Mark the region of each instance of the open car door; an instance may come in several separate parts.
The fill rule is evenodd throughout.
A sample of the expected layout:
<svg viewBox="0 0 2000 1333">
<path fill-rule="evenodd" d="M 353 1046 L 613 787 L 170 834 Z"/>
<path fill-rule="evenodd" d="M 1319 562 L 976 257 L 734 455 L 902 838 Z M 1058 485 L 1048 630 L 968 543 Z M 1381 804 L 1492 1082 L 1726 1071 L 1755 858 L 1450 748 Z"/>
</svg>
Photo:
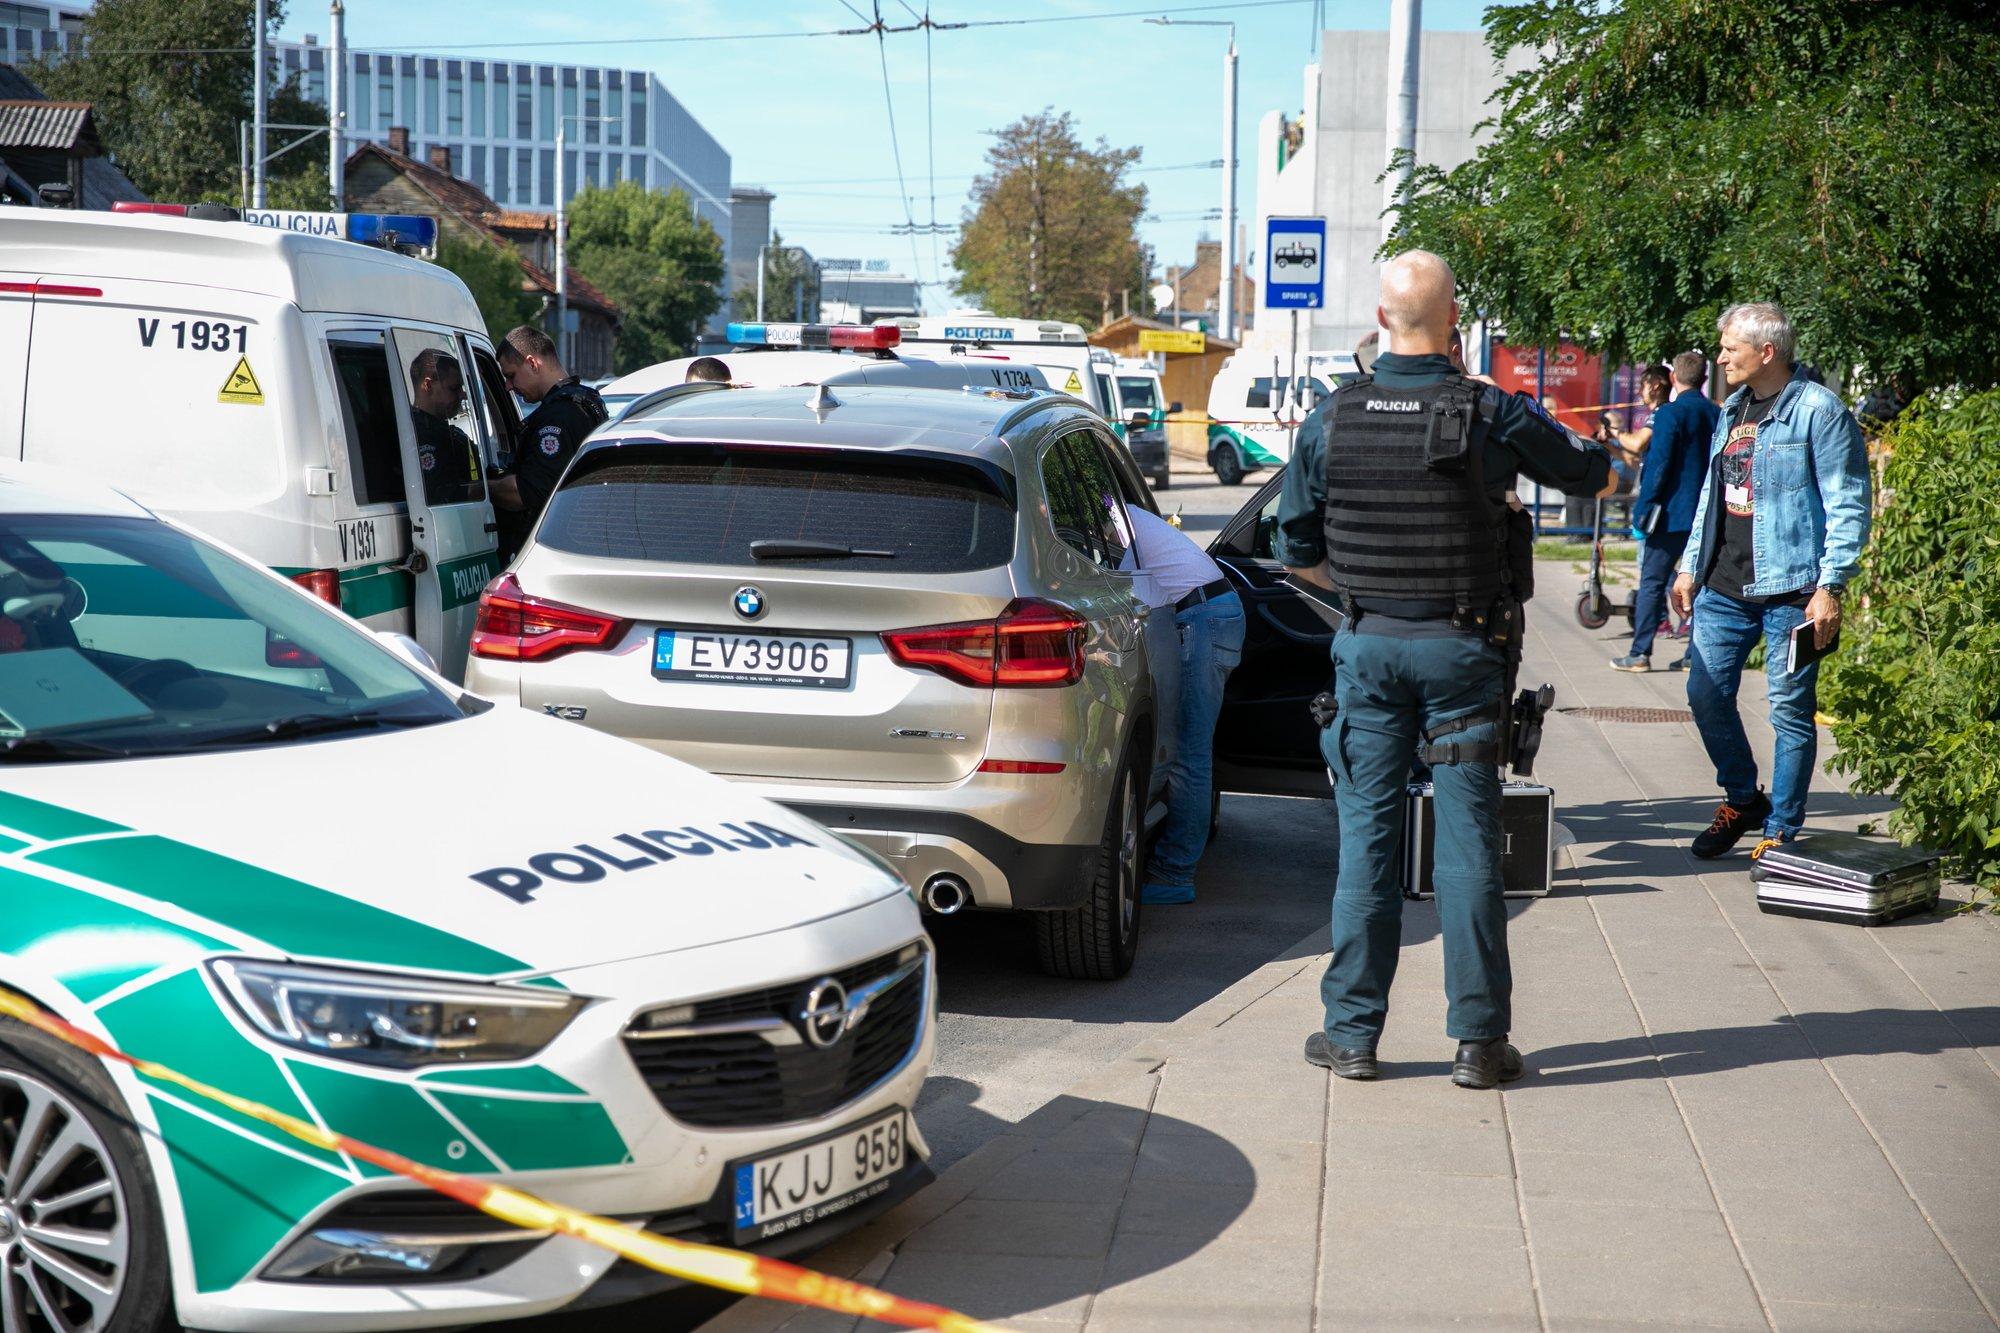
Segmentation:
<svg viewBox="0 0 2000 1333">
<path fill-rule="evenodd" d="M 1330 781 L 1308 704 L 1316 694 L 1332 688 L 1331 646 L 1334 633 L 1318 613 L 1282 582 L 1287 570 L 1272 554 L 1283 471 L 1269 478 L 1220 532 L 1208 549 L 1245 603 L 1246 633 L 1241 661 L 1229 678 L 1214 740 L 1215 787 L 1220 792 L 1330 797 Z"/>
</svg>

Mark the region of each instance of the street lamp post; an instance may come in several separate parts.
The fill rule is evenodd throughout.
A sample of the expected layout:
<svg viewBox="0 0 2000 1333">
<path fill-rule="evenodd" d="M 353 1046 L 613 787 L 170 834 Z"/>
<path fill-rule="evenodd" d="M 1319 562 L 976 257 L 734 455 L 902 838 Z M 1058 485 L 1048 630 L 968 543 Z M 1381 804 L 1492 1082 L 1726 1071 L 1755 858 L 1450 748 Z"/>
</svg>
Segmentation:
<svg viewBox="0 0 2000 1333">
<path fill-rule="evenodd" d="M 565 157 L 565 136 L 568 123 L 618 123 L 622 118 L 613 116 L 588 116 L 576 113 L 558 115 L 555 142 L 554 179 L 555 209 L 555 272 L 557 320 L 558 326 L 557 343 L 561 360 L 567 371 L 573 356 L 573 348 L 569 334 L 567 311 Z"/>
<path fill-rule="evenodd" d="M 1238 113 L 1237 74 L 1238 57 L 1234 22 L 1223 20 L 1185 20 L 1161 16 L 1144 22 L 1164 26 L 1220 26 L 1229 29 L 1223 81 L 1223 230 L 1218 298 L 1218 333 L 1225 339 L 1235 341 L 1235 315 L 1237 251 L 1236 192 L 1237 117 Z"/>
</svg>

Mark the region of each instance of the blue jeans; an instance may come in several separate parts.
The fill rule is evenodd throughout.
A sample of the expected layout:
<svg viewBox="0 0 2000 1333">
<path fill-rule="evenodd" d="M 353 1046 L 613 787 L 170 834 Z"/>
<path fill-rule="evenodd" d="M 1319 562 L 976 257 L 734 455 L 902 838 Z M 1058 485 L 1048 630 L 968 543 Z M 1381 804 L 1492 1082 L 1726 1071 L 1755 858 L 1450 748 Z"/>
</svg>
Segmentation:
<svg viewBox="0 0 2000 1333">
<path fill-rule="evenodd" d="M 1177 753 L 1168 771 L 1168 814 L 1151 858 L 1148 883 L 1191 887 L 1195 867 L 1206 845 L 1210 821 L 1214 733 L 1228 676 L 1239 662 L 1245 637 L 1245 612 L 1239 597 L 1233 591 L 1185 610 L 1176 616 L 1180 645 L 1180 684 Z"/>
<path fill-rule="evenodd" d="M 1760 637 L 1765 640 L 1769 719 L 1776 736 L 1772 765 L 1771 812 L 1764 825 L 1764 836 L 1787 839 L 1802 828 L 1807 794 L 1816 759 L 1817 733 L 1815 725 L 1817 661 L 1794 673 L 1786 671 L 1790 634 L 1806 617 L 1800 606 L 1749 603 L 1704 587 L 1697 593 L 1689 663 L 1688 696 L 1695 723 L 1729 804 L 1739 808 L 1756 800 L 1758 771 L 1738 710 L 1738 694 L 1744 663 Z"/>
<path fill-rule="evenodd" d="M 1500 650 L 1469 636 L 1406 638 L 1368 632 L 1365 615 L 1358 630 L 1343 630 L 1333 641 L 1338 716 L 1323 734 L 1322 748 L 1334 777 L 1340 829 L 1339 872 L 1332 908 L 1332 955 L 1321 984 L 1327 1038 L 1339 1046 L 1374 1050 L 1383 1028 L 1400 948 L 1406 787 L 1422 730 L 1499 703 L 1505 690 L 1506 659 Z M 1496 763 L 1437 764 L 1432 771 L 1436 807 L 1433 881 L 1443 937 L 1448 1035 L 1461 1040 L 1487 1040 L 1510 1031 L 1511 979 L 1502 878 L 1501 783 Z M 1473 743 L 1497 739 L 1497 722 L 1487 721 L 1454 734 L 1452 739 Z"/>
<path fill-rule="evenodd" d="M 1635 598 L 1633 621 L 1634 630 L 1630 650 L 1631 655 L 1650 657 L 1659 624 L 1667 612 L 1667 592 L 1690 533 L 1665 533 L 1647 537 L 1643 543 L 1639 586 Z"/>
</svg>

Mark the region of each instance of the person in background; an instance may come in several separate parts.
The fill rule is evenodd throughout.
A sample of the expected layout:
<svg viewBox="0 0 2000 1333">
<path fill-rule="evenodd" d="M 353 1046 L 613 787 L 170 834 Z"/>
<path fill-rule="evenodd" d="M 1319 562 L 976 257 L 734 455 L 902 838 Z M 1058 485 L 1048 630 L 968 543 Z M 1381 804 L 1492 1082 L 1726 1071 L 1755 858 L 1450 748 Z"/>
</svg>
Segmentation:
<svg viewBox="0 0 2000 1333">
<path fill-rule="evenodd" d="M 733 375 L 726 363 L 719 358 L 710 356 L 696 358 L 687 368 L 684 377 L 684 382 L 689 383 L 701 382 L 730 383 Z"/>
<path fill-rule="evenodd" d="M 1686 351 L 1673 360 L 1671 397 L 1653 411 L 1638 493 L 1634 505 L 1634 525 L 1642 537 L 1640 580 L 1634 604 L 1633 636 L 1626 654 L 1609 662 L 1614 670 L 1647 673 L 1659 623 L 1667 613 L 1667 590 L 1688 541 L 1719 411 L 1698 389 L 1706 375 L 1706 360 L 1699 351 Z"/>
<path fill-rule="evenodd" d="M 1722 407 L 1672 598 L 1676 610 L 1695 612 L 1688 677 L 1689 706 L 1725 796 L 1708 828 L 1692 840 L 1695 857 L 1720 857 L 1759 824 L 1764 835 L 1752 856 L 1800 831 L 1816 756 L 1816 660 L 1795 671 L 1789 670 L 1789 638 L 1807 622 L 1815 645 L 1825 649 L 1839 629 L 1845 590 L 1859 563 L 1870 532 L 1872 480 L 1860 426 L 1835 393 L 1795 373 L 1795 330 L 1785 311 L 1773 302 L 1733 305 L 1719 319 L 1719 361 L 1732 394 Z M 1763 792 L 1736 702 L 1743 668 L 1760 638 L 1765 644 L 1769 717 L 1775 736 L 1770 796 Z"/>
</svg>

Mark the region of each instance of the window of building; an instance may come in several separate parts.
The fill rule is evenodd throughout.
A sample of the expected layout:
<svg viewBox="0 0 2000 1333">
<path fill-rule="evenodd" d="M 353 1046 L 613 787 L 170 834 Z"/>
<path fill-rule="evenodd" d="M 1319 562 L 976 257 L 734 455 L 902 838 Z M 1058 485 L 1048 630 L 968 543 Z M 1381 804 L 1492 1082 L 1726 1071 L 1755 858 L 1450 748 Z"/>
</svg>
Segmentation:
<svg viewBox="0 0 2000 1333">
<path fill-rule="evenodd" d="M 513 201 L 509 179 L 509 153 L 507 149 L 495 147 L 492 156 L 492 177 L 488 193 L 497 203 L 506 204 Z M 475 148 L 475 153 L 483 151 Z"/>
<path fill-rule="evenodd" d="M 574 70 L 566 70 L 562 92 L 562 112 L 565 118 L 566 131 L 565 139 L 573 142 L 577 133 L 575 118 L 579 115 L 579 102 Z"/>
<path fill-rule="evenodd" d="M 526 81 L 517 78 L 515 86 L 515 138 L 522 140 L 532 139 L 534 134 L 533 113 L 533 86 Z"/>
<path fill-rule="evenodd" d="M 394 76 L 387 62 L 378 62 L 377 87 L 377 109 L 376 124 L 378 128 L 387 129 L 395 123 L 395 103 Z"/>
<path fill-rule="evenodd" d="M 604 183 L 608 186 L 616 183 L 620 180 L 623 161 L 622 155 L 617 154 L 606 154 L 604 161 Z"/>
<path fill-rule="evenodd" d="M 554 207 L 554 154 L 553 149 L 537 150 L 539 172 L 537 198 L 540 205 L 544 207 Z"/>
<path fill-rule="evenodd" d="M 624 95 L 622 89 L 614 85 L 606 93 L 605 114 L 614 118 L 606 126 L 606 142 L 615 146 L 624 144 Z"/>
<path fill-rule="evenodd" d="M 645 83 L 641 75 L 633 75 L 630 94 L 630 119 L 632 127 L 631 144 L 636 147 L 645 147 L 648 141 L 647 111 L 648 107 Z"/>
<path fill-rule="evenodd" d="M 53 15 L 49 8 L 43 5 L 31 5 L 0 3 L 0 25 L 40 29 L 51 27 Z"/>
<path fill-rule="evenodd" d="M 603 114 L 601 93 L 599 85 L 599 71 L 589 70 L 584 72 L 583 103 L 583 114 L 585 118 L 585 143 L 598 143 L 601 137 L 599 132 L 603 127 L 598 123 Z"/>
<path fill-rule="evenodd" d="M 534 151 L 527 149 L 520 149 L 515 152 L 514 175 L 514 196 L 517 202 L 524 204 L 532 203 L 534 176 Z"/>
<path fill-rule="evenodd" d="M 644 156 L 639 154 L 632 154 L 629 159 L 627 179 L 636 180 L 643 185 L 647 183 L 647 176 Z"/>
<path fill-rule="evenodd" d="M 445 92 L 446 102 L 445 131 L 451 134 L 460 134 L 464 132 L 464 90 L 462 78 L 448 75 Z"/>
<path fill-rule="evenodd" d="M 487 148 L 481 144 L 475 144 L 470 147 L 470 158 L 466 172 L 467 178 L 497 200 L 498 196 L 494 195 L 487 174 Z"/>
<path fill-rule="evenodd" d="M 554 81 L 554 69 L 545 66 L 538 69 L 538 92 L 537 137 L 546 140 L 553 140 L 555 133 L 556 104 Z"/>
<path fill-rule="evenodd" d="M 440 81 L 436 60 L 427 59 L 424 63 L 425 70 L 422 82 L 422 133 L 433 134 L 439 132 L 440 112 Z"/>
<path fill-rule="evenodd" d="M 476 63 L 471 66 L 469 78 L 470 132 L 474 137 L 484 137 L 486 133 L 487 113 L 488 106 L 486 84 L 483 65 Z"/>
<path fill-rule="evenodd" d="M 578 164 L 578 150 L 566 148 L 563 154 L 562 170 L 563 174 L 563 188 L 566 201 L 573 198 L 579 187 Z"/>
</svg>

